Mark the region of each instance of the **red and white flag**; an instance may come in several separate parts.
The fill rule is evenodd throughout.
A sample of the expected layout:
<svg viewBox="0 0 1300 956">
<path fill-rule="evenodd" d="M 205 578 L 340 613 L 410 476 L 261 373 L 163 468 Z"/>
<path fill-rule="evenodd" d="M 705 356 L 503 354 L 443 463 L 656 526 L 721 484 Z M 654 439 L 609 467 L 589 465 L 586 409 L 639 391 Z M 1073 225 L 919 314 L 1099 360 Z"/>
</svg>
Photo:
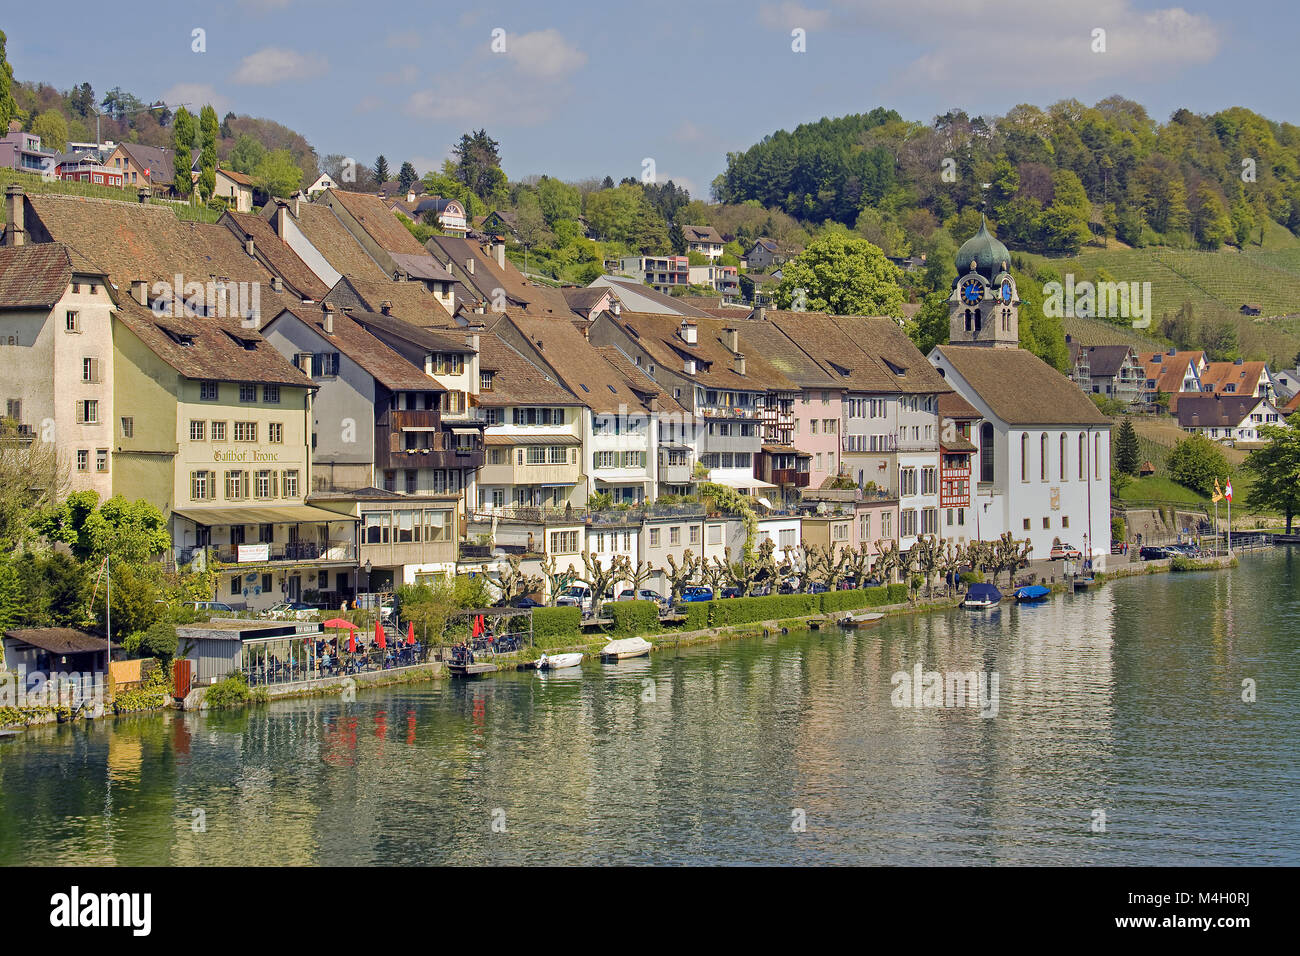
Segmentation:
<svg viewBox="0 0 1300 956">
<path fill-rule="evenodd" d="M 1224 493 L 1225 498 L 1230 502 L 1232 499 L 1232 486 L 1229 478 L 1226 482 Z"/>
</svg>

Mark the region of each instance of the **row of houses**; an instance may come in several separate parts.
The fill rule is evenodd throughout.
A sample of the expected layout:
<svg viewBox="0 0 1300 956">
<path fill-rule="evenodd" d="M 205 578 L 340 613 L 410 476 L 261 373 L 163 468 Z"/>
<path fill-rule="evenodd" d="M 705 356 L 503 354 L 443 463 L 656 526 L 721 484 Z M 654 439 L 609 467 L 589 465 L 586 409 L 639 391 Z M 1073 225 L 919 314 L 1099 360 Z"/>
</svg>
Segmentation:
<svg viewBox="0 0 1300 956">
<path fill-rule="evenodd" d="M 1236 360 L 1212 362 L 1203 350 L 1176 350 L 1141 352 L 1127 345 L 1084 346 L 1067 336 L 1072 366 L 1072 379 L 1086 392 L 1126 404 L 1153 407 L 1160 395 L 1168 395 L 1169 410 L 1184 430 L 1224 442 L 1255 442 L 1263 439 L 1258 430 L 1261 425 L 1278 424 L 1300 407 L 1300 369 L 1272 372 L 1265 362 Z"/>
<path fill-rule="evenodd" d="M 758 310 L 640 311 L 617 282 L 564 291 L 530 282 L 506 259 L 502 242 L 442 235 L 420 244 L 382 198 L 335 190 L 270 202 L 260 215 L 229 211 L 215 224 L 182 222 L 162 205 L 24 193 L 10 186 L 0 256 L 0 357 L 12 371 L 6 385 L 7 440 L 55 443 L 72 488 L 149 499 L 168 516 L 174 563 L 221 562 L 221 600 L 258 609 L 283 598 L 333 604 L 363 592 L 467 570 L 493 575 L 507 556 L 580 567 L 585 553 L 665 564 L 666 555 L 738 553 L 745 536 L 741 518 L 704 507 L 703 483 L 725 486 L 751 501 L 761 532 L 783 551 L 817 540 L 829 547 L 911 545 L 923 534 L 963 543 L 1011 531 L 1044 555 L 1059 539 L 1077 539 L 1101 561 L 1108 552 L 1108 423 L 1076 388 L 1017 344 L 1017 301 L 1001 245 L 984 231 L 961 248 L 963 284 L 952 293 L 952 343 L 924 357 L 891 319 Z"/>
</svg>

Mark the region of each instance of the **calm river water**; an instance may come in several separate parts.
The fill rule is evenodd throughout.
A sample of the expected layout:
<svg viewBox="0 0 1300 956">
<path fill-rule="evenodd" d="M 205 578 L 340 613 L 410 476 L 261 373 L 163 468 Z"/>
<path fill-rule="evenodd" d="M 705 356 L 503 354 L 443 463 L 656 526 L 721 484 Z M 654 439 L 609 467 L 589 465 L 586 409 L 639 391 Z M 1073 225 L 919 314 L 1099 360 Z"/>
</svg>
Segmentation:
<svg viewBox="0 0 1300 956">
<path fill-rule="evenodd" d="M 652 659 L 541 676 L 531 672 L 359 692 L 353 704 L 333 698 L 282 702 L 234 714 L 164 714 L 34 729 L 0 745 L 0 864 L 515 864 L 532 863 L 1295 864 L 1300 861 L 1300 548 L 1244 556 L 1237 571 L 1136 577 L 1036 606 L 904 616 L 861 631 L 800 632 L 657 654 Z M 895 672 L 927 671 L 986 672 L 998 678 L 995 717 L 968 706 L 895 707 Z M 1257 700 L 1242 702 L 1242 681 L 1255 680 Z"/>
</svg>

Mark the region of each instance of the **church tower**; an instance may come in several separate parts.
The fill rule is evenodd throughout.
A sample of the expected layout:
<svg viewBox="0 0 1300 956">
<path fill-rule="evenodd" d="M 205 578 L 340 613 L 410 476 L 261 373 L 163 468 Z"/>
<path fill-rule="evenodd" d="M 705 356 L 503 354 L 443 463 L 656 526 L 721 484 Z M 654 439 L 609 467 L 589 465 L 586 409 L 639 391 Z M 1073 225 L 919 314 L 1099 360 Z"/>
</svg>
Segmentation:
<svg viewBox="0 0 1300 956">
<path fill-rule="evenodd" d="M 982 215 L 980 230 L 962 245 L 955 258 L 957 274 L 949 300 L 950 316 L 950 343 L 956 345 L 977 345 L 1004 348 L 1019 348 L 1018 309 L 1020 303 L 1015 282 L 1009 271 L 1010 252 L 988 231 Z"/>
</svg>

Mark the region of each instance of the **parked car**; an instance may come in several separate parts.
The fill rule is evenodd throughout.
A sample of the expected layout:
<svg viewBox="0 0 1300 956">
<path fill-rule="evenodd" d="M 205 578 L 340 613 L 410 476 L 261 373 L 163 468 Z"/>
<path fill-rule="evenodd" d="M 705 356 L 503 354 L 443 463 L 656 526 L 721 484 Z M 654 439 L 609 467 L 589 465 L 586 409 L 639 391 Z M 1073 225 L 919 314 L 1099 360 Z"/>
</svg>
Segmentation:
<svg viewBox="0 0 1300 956">
<path fill-rule="evenodd" d="M 584 585 L 571 585 L 561 590 L 555 601 L 556 606 L 575 606 L 581 608 L 587 607 L 591 600 L 592 594 L 591 589 Z"/>
<path fill-rule="evenodd" d="M 719 591 L 719 598 L 737 598 L 743 596 L 742 588 L 732 586 L 721 587 Z"/>
<path fill-rule="evenodd" d="M 1197 558 L 1202 556 L 1201 549 L 1194 543 L 1189 542 L 1185 543 L 1169 545 L 1164 548 L 1168 552 L 1170 557 L 1179 555 L 1191 558 Z"/>
<path fill-rule="evenodd" d="M 223 602 L 217 601 L 200 601 L 196 602 L 189 602 L 186 606 L 198 612 L 227 613 L 235 613 L 235 609 L 231 606 Z"/>
<path fill-rule="evenodd" d="M 260 613 L 259 617 L 266 619 L 279 620 L 296 620 L 303 621 L 308 620 L 317 615 L 318 609 L 312 605 L 301 602 L 285 602 L 278 602 L 278 603 Z"/>
<path fill-rule="evenodd" d="M 1070 544 L 1066 543 L 1061 543 L 1056 545 L 1051 549 L 1050 556 L 1050 560 L 1069 559 L 1078 559 L 1082 557 L 1081 551 Z"/>
<path fill-rule="evenodd" d="M 795 583 L 788 580 L 781 583 L 778 589 L 778 594 L 787 595 L 798 593 L 799 589 Z"/>
<path fill-rule="evenodd" d="M 515 608 L 528 609 L 545 607 L 546 605 L 526 595 L 513 597 L 508 601 L 499 601 L 493 606 L 502 607 L 511 607 Z"/>
<path fill-rule="evenodd" d="M 697 602 L 710 601 L 714 599 L 714 592 L 710 588 L 703 586 L 689 586 L 683 589 L 682 596 L 683 602 Z"/>
<path fill-rule="evenodd" d="M 617 597 L 617 601 L 630 601 L 637 600 L 652 601 L 661 606 L 665 605 L 667 601 L 663 596 L 652 590 L 643 588 L 635 592 L 631 589 L 625 589 L 620 592 Z"/>
<path fill-rule="evenodd" d="M 826 584 L 818 582 L 812 582 L 807 587 L 806 592 L 811 594 L 824 593 L 830 590 Z"/>
<path fill-rule="evenodd" d="M 1140 550 L 1139 555 L 1142 560 L 1155 560 L 1173 557 L 1169 550 L 1168 546 L 1143 546 Z"/>
</svg>

